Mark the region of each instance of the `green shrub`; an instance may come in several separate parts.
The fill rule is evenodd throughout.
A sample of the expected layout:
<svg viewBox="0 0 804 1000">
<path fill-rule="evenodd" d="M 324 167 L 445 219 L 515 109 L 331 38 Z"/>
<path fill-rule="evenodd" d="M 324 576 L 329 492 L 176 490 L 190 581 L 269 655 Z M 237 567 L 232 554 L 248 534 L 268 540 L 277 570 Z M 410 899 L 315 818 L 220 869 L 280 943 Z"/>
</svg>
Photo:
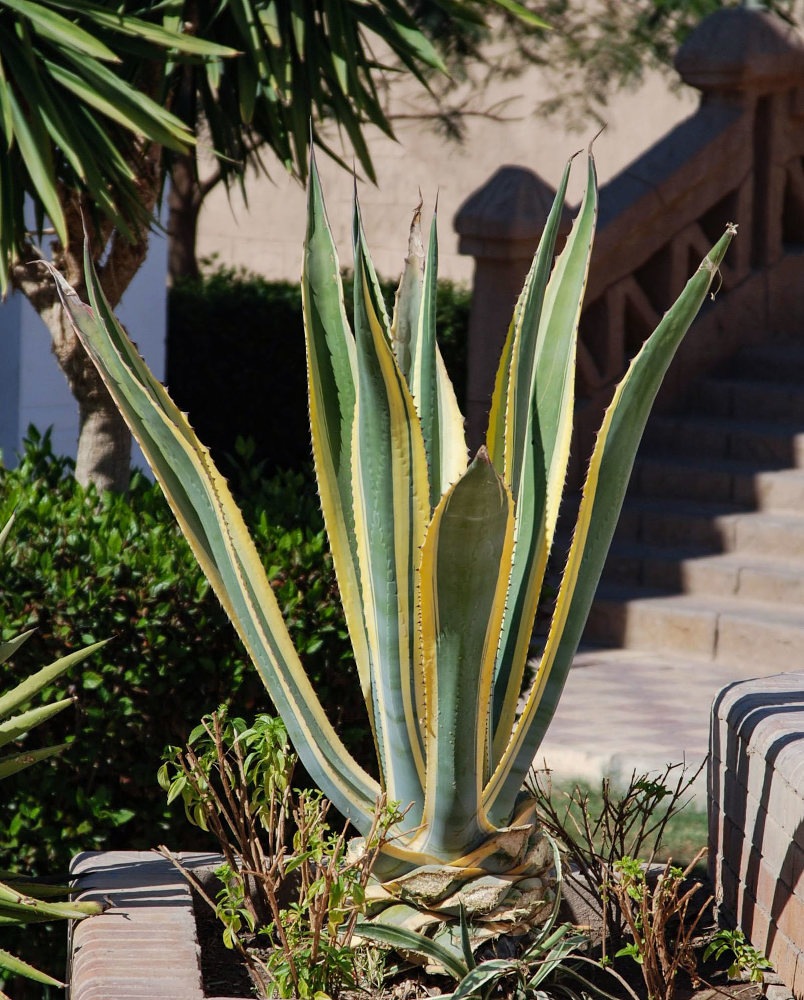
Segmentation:
<svg viewBox="0 0 804 1000">
<path fill-rule="evenodd" d="M 16 508 L 15 542 L 0 583 L 0 633 L 4 640 L 34 625 L 38 630 L 15 658 L 14 669 L 21 679 L 35 665 L 102 638 L 115 638 L 90 660 L 77 683 L 75 718 L 61 718 L 43 738 L 75 740 L 56 766 L 42 764 L 33 783 L 26 775 L 5 782 L 6 820 L 0 828 L 0 868 L 6 855 L 38 872 L 63 867 L 75 851 L 102 848 L 150 848 L 163 840 L 181 847 L 207 846 L 203 841 L 188 843 L 186 824 L 166 807 L 155 779 L 165 743 L 182 744 L 199 717 L 222 703 L 241 714 L 270 709 L 263 687 L 181 535 L 159 489 L 135 472 L 127 497 L 85 491 L 72 479 L 70 461 L 53 456 L 48 437 L 30 431 L 20 466 L 12 472 L 0 466 L 0 523 Z M 264 482 L 249 461 L 249 448 L 241 448 L 241 465 L 235 472 L 246 511 L 307 667 L 328 704 L 363 710 L 342 692 L 353 689 L 353 667 L 315 493 L 302 473 L 287 474 Z M 359 750 L 368 724 L 354 714 L 340 719 L 344 738 Z"/>
<path fill-rule="evenodd" d="M 168 384 L 175 403 L 190 415 L 191 422 L 218 462 L 233 452 L 235 440 L 247 430 L 255 438 L 257 458 L 266 461 L 271 469 L 300 468 L 310 461 L 311 451 L 307 407 L 306 364 L 299 284 L 272 282 L 244 270 L 217 266 L 199 280 L 182 281 L 170 290 L 168 310 Z M 466 345 L 471 292 L 462 286 L 443 280 L 439 285 L 437 324 L 442 354 L 462 407 L 466 380 Z M 393 302 L 396 282 L 383 282 L 383 292 L 390 309 Z M 346 307 L 351 307 L 351 291 L 347 280 Z"/>
</svg>

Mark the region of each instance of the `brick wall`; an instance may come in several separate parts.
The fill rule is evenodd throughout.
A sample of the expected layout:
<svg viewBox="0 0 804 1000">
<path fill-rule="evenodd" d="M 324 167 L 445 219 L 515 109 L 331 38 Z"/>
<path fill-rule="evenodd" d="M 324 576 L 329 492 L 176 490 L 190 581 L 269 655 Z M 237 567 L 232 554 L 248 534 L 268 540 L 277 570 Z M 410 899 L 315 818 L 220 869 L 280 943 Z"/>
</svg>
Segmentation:
<svg viewBox="0 0 804 1000">
<path fill-rule="evenodd" d="M 804 673 L 789 673 L 735 683 L 724 689 L 713 703 L 708 781 L 710 866 L 722 923 L 727 926 L 739 926 L 754 946 L 766 955 L 797 999 L 804 998 Z"/>
</svg>

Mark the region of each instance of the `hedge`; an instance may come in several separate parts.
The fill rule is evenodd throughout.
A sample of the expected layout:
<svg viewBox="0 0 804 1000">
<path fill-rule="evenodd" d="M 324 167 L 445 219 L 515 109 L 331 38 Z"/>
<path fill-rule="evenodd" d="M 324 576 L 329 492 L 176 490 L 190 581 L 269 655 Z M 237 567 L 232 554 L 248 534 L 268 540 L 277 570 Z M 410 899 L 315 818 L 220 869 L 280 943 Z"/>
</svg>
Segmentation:
<svg viewBox="0 0 804 1000">
<path fill-rule="evenodd" d="M 71 462 L 53 455 L 48 438 L 30 430 L 22 463 L 13 471 L 0 467 L 0 524 L 16 508 L 15 527 L 2 555 L 0 582 L 0 627 L 3 641 L 33 626 L 37 632 L 4 669 L 4 687 L 70 650 L 102 638 L 112 638 L 108 645 L 78 669 L 67 685 L 77 697 L 75 710 L 36 730 L 33 740 L 73 741 L 63 756 L 4 782 L 5 821 L 0 827 L 0 865 L 42 872 L 63 868 L 77 850 L 153 847 L 162 841 L 185 848 L 207 848 L 177 809 L 167 807 L 155 780 L 163 746 L 182 742 L 201 716 L 223 702 L 244 715 L 271 709 L 263 687 L 181 535 L 159 489 L 136 472 L 126 497 L 83 490 L 71 476 Z M 309 475 L 291 472 L 264 481 L 248 447 L 241 446 L 241 460 L 233 479 L 295 642 L 324 703 L 329 706 L 348 745 L 370 765 L 371 740 L 361 698 L 354 698 L 357 682 L 316 497 Z"/>
<path fill-rule="evenodd" d="M 269 470 L 302 468 L 311 458 L 307 408 L 306 365 L 299 285 L 268 281 L 247 271 L 218 266 L 199 279 L 180 282 L 169 291 L 167 381 L 174 400 L 186 412 L 199 435 L 218 461 L 233 452 L 236 439 L 242 435 L 255 439 L 255 458 L 266 462 Z M 466 344 L 471 293 L 461 286 L 444 280 L 438 284 L 437 325 L 442 353 L 462 407 L 466 384 Z M 381 283 L 390 310 L 394 301 L 395 282 Z M 347 311 L 351 304 L 350 280 L 345 279 Z"/>
</svg>

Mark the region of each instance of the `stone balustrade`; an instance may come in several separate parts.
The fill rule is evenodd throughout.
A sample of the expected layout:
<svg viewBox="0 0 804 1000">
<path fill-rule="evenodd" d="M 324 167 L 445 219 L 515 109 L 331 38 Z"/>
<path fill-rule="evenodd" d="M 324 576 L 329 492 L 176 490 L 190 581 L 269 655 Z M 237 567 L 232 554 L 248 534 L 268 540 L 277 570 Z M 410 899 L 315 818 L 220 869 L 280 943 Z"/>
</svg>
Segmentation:
<svg viewBox="0 0 804 1000">
<path fill-rule="evenodd" d="M 577 438 L 572 475 L 577 484 L 604 408 L 627 365 L 729 222 L 737 222 L 740 230 L 722 267 L 717 300 L 707 304 L 683 345 L 662 390 L 659 407 L 677 399 L 694 376 L 702 374 L 745 343 L 778 333 L 794 334 L 804 320 L 804 40 L 791 26 L 766 11 L 744 7 L 722 9 L 704 20 L 680 50 L 675 63 L 682 80 L 701 91 L 700 109 L 601 189 L 598 230 L 579 333 Z M 510 303 L 522 282 L 545 222 L 552 192 L 533 172 L 505 166 L 463 204 L 455 219 L 460 251 L 475 256 L 475 286 L 469 337 L 468 434 L 472 445 L 482 442 L 495 368 L 510 317 Z"/>
</svg>

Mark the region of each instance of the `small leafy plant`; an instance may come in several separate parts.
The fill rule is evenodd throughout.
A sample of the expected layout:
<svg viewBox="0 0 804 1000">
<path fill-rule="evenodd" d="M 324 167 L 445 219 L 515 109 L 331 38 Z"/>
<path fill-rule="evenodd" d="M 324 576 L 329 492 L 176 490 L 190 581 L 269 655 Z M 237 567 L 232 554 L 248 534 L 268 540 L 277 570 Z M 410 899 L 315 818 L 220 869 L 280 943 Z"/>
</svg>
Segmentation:
<svg viewBox="0 0 804 1000">
<path fill-rule="evenodd" d="M 707 946 L 702 957 L 705 962 L 710 958 L 719 959 L 727 952 L 731 952 L 733 960 L 727 971 L 728 979 L 746 979 L 754 984 L 763 982 L 765 972 L 773 969 L 772 963 L 758 950 L 746 940 L 742 929 L 720 929 Z"/>
<path fill-rule="evenodd" d="M 222 886 L 213 901 L 190 873 L 182 869 L 223 922 L 223 943 L 242 952 L 259 980 L 280 997 L 336 996 L 342 985 L 353 985 L 356 977 L 356 954 L 349 948 L 356 923 L 364 906 L 369 875 L 390 827 L 400 819 L 396 810 L 378 803 L 374 827 L 362 851 L 347 857 L 346 839 L 348 824 L 334 832 L 328 822 L 329 804 L 319 791 L 293 790 L 291 782 L 296 759 L 289 749 L 282 720 L 261 714 L 250 727 L 242 718 L 229 718 L 224 708 L 204 718 L 191 734 L 186 748 L 167 747 L 158 779 L 170 802 L 182 799 L 188 820 L 214 835 L 226 860 L 215 872 Z M 162 853 L 178 864 L 163 847 Z"/>
<path fill-rule="evenodd" d="M 695 985 L 699 982 L 696 958 L 692 942 L 695 930 L 712 900 L 711 895 L 700 907 L 696 915 L 688 921 L 688 911 L 701 886 L 697 881 L 690 886 L 685 882 L 706 852 L 703 848 L 684 870 L 668 862 L 653 884 L 649 878 L 647 866 L 635 858 L 624 857 L 615 863 L 606 887 L 617 899 L 632 939 L 617 952 L 617 956 L 629 956 L 639 964 L 650 1000 L 673 1000 L 678 972 L 684 970 Z"/>
<path fill-rule="evenodd" d="M 607 776 L 601 782 L 599 807 L 593 810 L 589 792 L 577 785 L 560 797 L 556 795 L 548 771 L 531 771 L 527 786 L 536 803 L 540 822 L 560 846 L 573 870 L 597 905 L 602 919 L 602 948 L 604 962 L 609 951 L 615 951 L 623 945 L 626 927 L 618 896 L 608 891 L 609 875 L 617 861 L 625 857 L 644 857 L 648 866 L 653 862 L 660 848 L 668 824 L 686 805 L 688 791 L 702 770 L 690 771 L 681 764 L 675 764 L 658 773 L 632 773 L 627 787 L 618 793 Z"/>
</svg>

